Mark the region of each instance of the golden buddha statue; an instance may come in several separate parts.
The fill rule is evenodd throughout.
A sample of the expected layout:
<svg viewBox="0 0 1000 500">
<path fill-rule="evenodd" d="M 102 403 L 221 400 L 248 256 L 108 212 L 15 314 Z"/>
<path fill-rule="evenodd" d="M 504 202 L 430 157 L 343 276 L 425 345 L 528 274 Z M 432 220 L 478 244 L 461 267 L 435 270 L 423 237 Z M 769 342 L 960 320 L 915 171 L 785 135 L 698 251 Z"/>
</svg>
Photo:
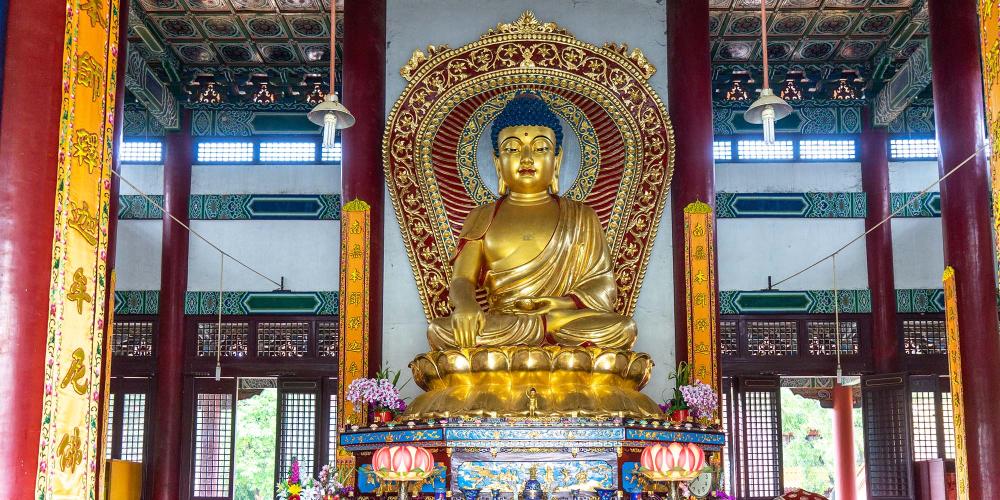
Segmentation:
<svg viewBox="0 0 1000 500">
<path fill-rule="evenodd" d="M 569 416 L 627 416 L 648 418 L 662 415 L 654 401 L 639 392 L 651 376 L 652 362 L 648 355 L 630 351 L 638 335 L 634 320 L 614 312 L 617 290 L 607 238 L 595 212 L 586 204 L 558 196 L 558 180 L 562 153 L 562 130 L 558 118 L 538 95 L 527 92 L 516 94 L 492 123 L 493 158 L 499 181 L 499 201 L 475 208 L 465 220 L 454 259 L 449 298 L 454 308 L 452 315 L 432 320 L 426 333 L 433 351 L 420 355 L 410 364 L 416 384 L 428 392 L 417 397 L 407 409 L 406 418 L 465 416 L 542 417 Z M 484 312 L 475 298 L 480 287 L 486 291 L 487 307 Z"/>
<path fill-rule="evenodd" d="M 449 296 L 455 311 L 451 315 L 430 322 L 428 340 L 434 350 L 475 347 L 527 345 L 597 346 L 607 348 L 630 349 L 636 340 L 635 322 L 614 312 L 617 293 L 609 247 L 596 213 L 586 204 L 559 196 L 559 171 L 563 153 L 561 145 L 562 129 L 558 118 L 541 98 L 531 93 L 520 93 L 505 106 L 492 125 L 493 158 L 499 181 L 500 200 L 474 209 L 464 222 L 455 256 Z M 475 299 L 478 286 L 485 288 L 488 304 L 485 313 Z"/>
</svg>

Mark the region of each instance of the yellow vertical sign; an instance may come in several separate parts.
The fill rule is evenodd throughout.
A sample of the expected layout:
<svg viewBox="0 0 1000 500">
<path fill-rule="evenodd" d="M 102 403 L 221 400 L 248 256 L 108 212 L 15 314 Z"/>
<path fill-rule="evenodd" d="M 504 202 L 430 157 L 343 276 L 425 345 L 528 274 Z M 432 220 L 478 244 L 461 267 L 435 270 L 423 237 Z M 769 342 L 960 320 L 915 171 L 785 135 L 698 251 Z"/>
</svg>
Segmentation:
<svg viewBox="0 0 1000 500">
<path fill-rule="evenodd" d="M 968 472 L 964 409 L 961 353 L 959 339 L 960 341 L 955 271 L 951 266 L 947 266 L 943 274 L 943 283 L 945 298 L 945 307 L 949 369 L 953 411 L 953 422 L 955 438 L 955 459 L 957 494 L 957 498 L 961 500 L 969 498 L 968 485 Z"/>
<path fill-rule="evenodd" d="M 51 275 L 49 301 L 43 410 L 34 498 L 94 498 L 99 457 L 98 434 L 105 318 L 109 205 L 119 26 L 119 0 L 67 0 L 63 77 Z"/>
<path fill-rule="evenodd" d="M 984 93 L 986 104 L 986 117 L 988 134 L 991 139 L 990 165 L 1000 165 L 1000 0 L 979 0 L 981 54 L 983 63 Z M 1000 176 L 994 175 L 992 181 L 994 222 L 995 230 L 1000 231 Z M 1000 238 L 996 242 L 998 252 L 1000 250 Z"/>
<path fill-rule="evenodd" d="M 341 221 L 341 271 L 339 291 L 340 295 L 340 324 L 338 412 L 338 426 L 342 427 L 350 416 L 360 410 L 344 398 L 348 387 L 355 379 L 368 376 L 369 324 L 369 300 L 370 232 L 370 206 L 362 200 L 356 199 L 343 205 Z M 350 459 L 350 455 L 338 447 L 338 462 Z"/>
<path fill-rule="evenodd" d="M 717 329 L 713 226 L 714 220 L 712 208 L 704 202 L 696 201 L 684 207 L 684 251 L 686 304 L 687 316 L 688 362 L 691 367 L 692 377 L 712 386 L 716 392 L 720 394 L 719 379 L 719 342 Z"/>
</svg>

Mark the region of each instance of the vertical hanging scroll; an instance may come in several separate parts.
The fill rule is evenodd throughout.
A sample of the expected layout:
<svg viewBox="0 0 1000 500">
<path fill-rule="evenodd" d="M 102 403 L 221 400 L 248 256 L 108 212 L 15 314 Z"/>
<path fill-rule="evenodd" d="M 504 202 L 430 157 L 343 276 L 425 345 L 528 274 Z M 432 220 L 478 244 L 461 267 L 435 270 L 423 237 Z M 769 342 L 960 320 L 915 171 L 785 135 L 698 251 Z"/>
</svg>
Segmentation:
<svg viewBox="0 0 1000 500">
<path fill-rule="evenodd" d="M 365 409 L 356 407 L 345 398 L 347 389 L 351 382 L 368 374 L 369 322 L 369 299 L 370 231 L 370 206 L 363 201 L 356 199 L 345 204 L 342 209 L 341 228 L 340 325 L 340 356 L 338 400 L 338 427 L 342 427 L 354 413 Z M 337 461 L 352 460 L 351 455 L 344 452 L 338 446 Z"/>
<path fill-rule="evenodd" d="M 985 116 L 987 121 L 988 135 L 991 141 L 990 165 L 1000 165 L 1000 0 L 979 0 L 981 54 L 983 63 L 984 93 L 986 108 Z M 992 198 L 995 230 L 1000 232 L 1000 176 L 992 176 Z M 1000 251 L 1000 239 L 996 239 L 997 251 Z"/>
<path fill-rule="evenodd" d="M 969 499 L 968 484 L 968 470 L 966 445 L 962 373 L 956 285 L 956 278 L 954 270 L 951 266 L 947 266 L 942 277 L 944 292 L 948 356 L 953 412 L 953 423 L 955 438 L 955 461 L 957 496 L 959 500 Z"/>
<path fill-rule="evenodd" d="M 688 351 L 688 362 L 691 366 L 693 377 L 712 386 L 717 393 L 721 392 L 718 359 L 719 355 L 716 310 L 716 302 L 713 227 L 714 221 L 712 207 L 702 201 L 696 201 L 684 207 L 685 249 L 684 247 L 686 304 L 688 313 L 687 325 Z"/>
<path fill-rule="evenodd" d="M 109 204 L 119 25 L 119 0 L 68 0 L 63 59 L 63 78 L 53 243 L 46 347 L 45 380 L 37 472 L 34 498 L 86 498 L 96 491 L 97 467 L 101 463 L 98 444 L 105 326 Z"/>
</svg>

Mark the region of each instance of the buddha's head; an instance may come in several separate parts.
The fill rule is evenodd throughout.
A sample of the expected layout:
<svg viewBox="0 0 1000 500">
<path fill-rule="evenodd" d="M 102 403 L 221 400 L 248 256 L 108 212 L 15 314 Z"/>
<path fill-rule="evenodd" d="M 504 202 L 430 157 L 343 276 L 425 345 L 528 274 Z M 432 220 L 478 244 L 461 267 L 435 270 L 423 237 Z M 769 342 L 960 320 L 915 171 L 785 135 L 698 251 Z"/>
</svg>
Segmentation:
<svg viewBox="0 0 1000 500">
<path fill-rule="evenodd" d="M 558 175 L 562 157 L 562 128 L 558 117 L 537 94 L 529 92 L 523 92 L 516 95 L 504 108 L 494 121 L 491 130 L 494 160 L 499 180 L 499 191 L 501 196 L 511 192 L 523 194 L 533 194 L 548 191 L 554 194 L 559 192 Z"/>
</svg>

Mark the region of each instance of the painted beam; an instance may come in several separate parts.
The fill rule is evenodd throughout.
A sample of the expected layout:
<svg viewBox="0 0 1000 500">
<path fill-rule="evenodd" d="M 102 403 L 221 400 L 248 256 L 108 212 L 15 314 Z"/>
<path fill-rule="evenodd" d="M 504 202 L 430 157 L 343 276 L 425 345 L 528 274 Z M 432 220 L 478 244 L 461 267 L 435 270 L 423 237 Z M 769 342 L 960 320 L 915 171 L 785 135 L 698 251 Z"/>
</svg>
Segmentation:
<svg viewBox="0 0 1000 500">
<path fill-rule="evenodd" d="M 886 127 L 902 114 L 906 109 L 931 82 L 931 70 L 929 42 L 925 41 L 920 48 L 916 50 L 885 86 L 876 96 L 873 103 L 874 114 L 873 118 L 875 127 Z"/>
<path fill-rule="evenodd" d="M 166 130 L 177 130 L 180 126 L 180 109 L 178 101 L 171 92 L 168 84 L 160 80 L 159 76 L 153 71 L 139 50 L 131 46 L 128 51 L 125 75 L 125 86 L 136 98 Z"/>
</svg>

